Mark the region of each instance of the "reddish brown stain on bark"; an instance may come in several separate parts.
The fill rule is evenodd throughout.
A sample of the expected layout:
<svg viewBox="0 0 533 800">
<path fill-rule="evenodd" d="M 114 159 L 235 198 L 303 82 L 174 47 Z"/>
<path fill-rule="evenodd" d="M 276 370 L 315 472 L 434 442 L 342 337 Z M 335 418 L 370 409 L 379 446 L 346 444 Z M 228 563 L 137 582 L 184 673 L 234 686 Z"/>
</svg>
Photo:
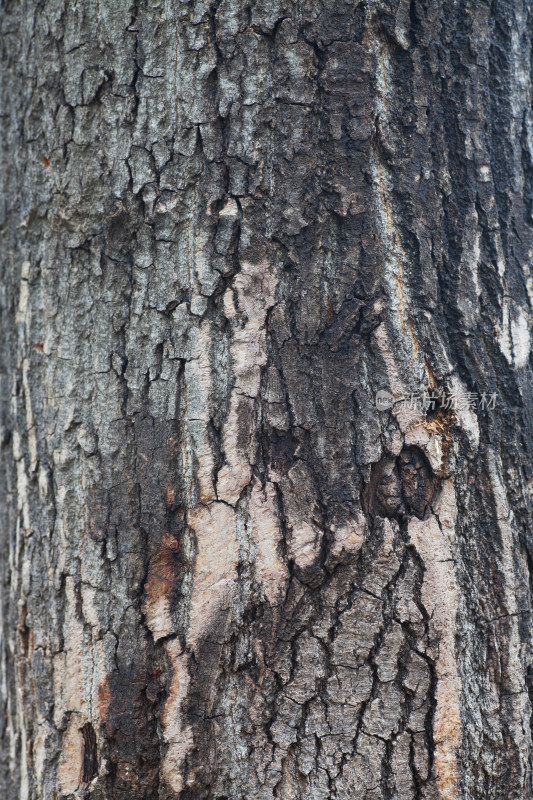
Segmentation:
<svg viewBox="0 0 533 800">
<path fill-rule="evenodd" d="M 99 685 L 98 690 L 98 700 L 99 704 L 100 718 L 104 724 L 107 721 L 109 708 L 111 699 L 111 693 L 109 685 L 107 679 L 103 683 Z"/>
<path fill-rule="evenodd" d="M 159 548 L 154 554 L 150 562 L 148 577 L 145 588 L 146 596 L 146 605 L 150 606 L 153 602 L 162 597 L 170 599 L 174 586 L 177 572 L 177 562 L 179 554 L 179 541 L 172 535 L 165 533 Z"/>
<path fill-rule="evenodd" d="M 176 497 L 176 490 L 173 486 L 168 486 L 166 494 L 166 501 L 167 507 L 171 509 L 175 507 Z"/>
</svg>

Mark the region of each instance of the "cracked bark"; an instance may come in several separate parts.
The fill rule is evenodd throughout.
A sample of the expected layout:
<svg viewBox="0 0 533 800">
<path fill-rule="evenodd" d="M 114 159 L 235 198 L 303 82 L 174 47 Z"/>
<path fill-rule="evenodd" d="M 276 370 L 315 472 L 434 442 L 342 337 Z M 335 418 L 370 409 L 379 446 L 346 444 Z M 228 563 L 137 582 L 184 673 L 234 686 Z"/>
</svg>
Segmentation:
<svg viewBox="0 0 533 800">
<path fill-rule="evenodd" d="M 533 136 L 531 102 L 531 10 L 525 1 L 382 0 L 348 3 L 292 0 L 80 3 L 1 3 L 1 270 L 1 632 L 0 793 L 7 800 L 90 798 L 97 800 L 321 800 L 524 800 L 533 794 L 531 763 L 532 421 L 530 345 L 533 239 Z M 416 411 L 403 402 L 378 412 L 373 397 L 384 388 L 397 399 L 424 389 L 497 394 L 495 409 Z"/>
</svg>

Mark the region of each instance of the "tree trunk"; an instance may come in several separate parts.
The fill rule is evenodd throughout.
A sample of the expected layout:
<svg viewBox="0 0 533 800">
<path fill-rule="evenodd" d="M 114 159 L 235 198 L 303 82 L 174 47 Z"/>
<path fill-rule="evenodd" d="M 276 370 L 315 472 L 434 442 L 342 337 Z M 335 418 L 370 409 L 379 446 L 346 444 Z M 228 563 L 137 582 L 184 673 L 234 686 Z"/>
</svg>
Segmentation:
<svg viewBox="0 0 533 800">
<path fill-rule="evenodd" d="M 1 474 L 2 605 L 0 794 L 7 800 L 272 800 L 526 800 L 531 797 L 533 397 L 530 351 L 533 293 L 533 131 L 531 105 L 532 11 L 526 0 L 305 0 L 193 0 L 189 2 L 5 0 L 1 4 L 2 207 Z"/>
</svg>

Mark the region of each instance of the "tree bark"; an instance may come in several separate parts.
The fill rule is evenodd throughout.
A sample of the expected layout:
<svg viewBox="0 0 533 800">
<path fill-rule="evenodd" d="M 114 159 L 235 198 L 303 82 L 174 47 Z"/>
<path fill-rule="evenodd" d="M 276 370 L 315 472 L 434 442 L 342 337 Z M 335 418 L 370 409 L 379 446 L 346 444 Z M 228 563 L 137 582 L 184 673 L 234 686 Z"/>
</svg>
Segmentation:
<svg viewBox="0 0 533 800">
<path fill-rule="evenodd" d="M 533 448 L 530 344 L 533 292 L 532 12 L 526 0 L 305 0 L 193 0 L 189 2 L 5 1 L 1 3 L 2 204 L 1 209 L 1 531 L 0 794 L 7 800 L 272 800 L 525 800 L 533 796 L 531 730 L 533 667 L 531 616 Z M 426 407 L 406 399 L 427 390 L 442 397 Z"/>
</svg>

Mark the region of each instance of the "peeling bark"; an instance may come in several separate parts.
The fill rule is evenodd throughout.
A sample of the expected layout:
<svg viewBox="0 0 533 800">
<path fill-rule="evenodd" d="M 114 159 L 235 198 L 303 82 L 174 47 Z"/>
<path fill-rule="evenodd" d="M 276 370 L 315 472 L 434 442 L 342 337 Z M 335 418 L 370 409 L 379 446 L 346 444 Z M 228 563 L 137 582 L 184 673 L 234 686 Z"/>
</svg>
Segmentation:
<svg viewBox="0 0 533 800">
<path fill-rule="evenodd" d="M 8 800 L 228 800 L 524 800 L 532 796 L 533 660 L 531 627 L 533 472 L 531 329 L 533 239 L 532 15 L 524 0 L 486 2 L 293 0 L 77 3 L 1 3 L 1 281 L 0 402 L 1 484 L 0 794 Z M 420 407 L 405 400 L 426 390 L 457 401 Z M 379 390 L 392 398 L 387 408 L 375 407 Z"/>
</svg>

